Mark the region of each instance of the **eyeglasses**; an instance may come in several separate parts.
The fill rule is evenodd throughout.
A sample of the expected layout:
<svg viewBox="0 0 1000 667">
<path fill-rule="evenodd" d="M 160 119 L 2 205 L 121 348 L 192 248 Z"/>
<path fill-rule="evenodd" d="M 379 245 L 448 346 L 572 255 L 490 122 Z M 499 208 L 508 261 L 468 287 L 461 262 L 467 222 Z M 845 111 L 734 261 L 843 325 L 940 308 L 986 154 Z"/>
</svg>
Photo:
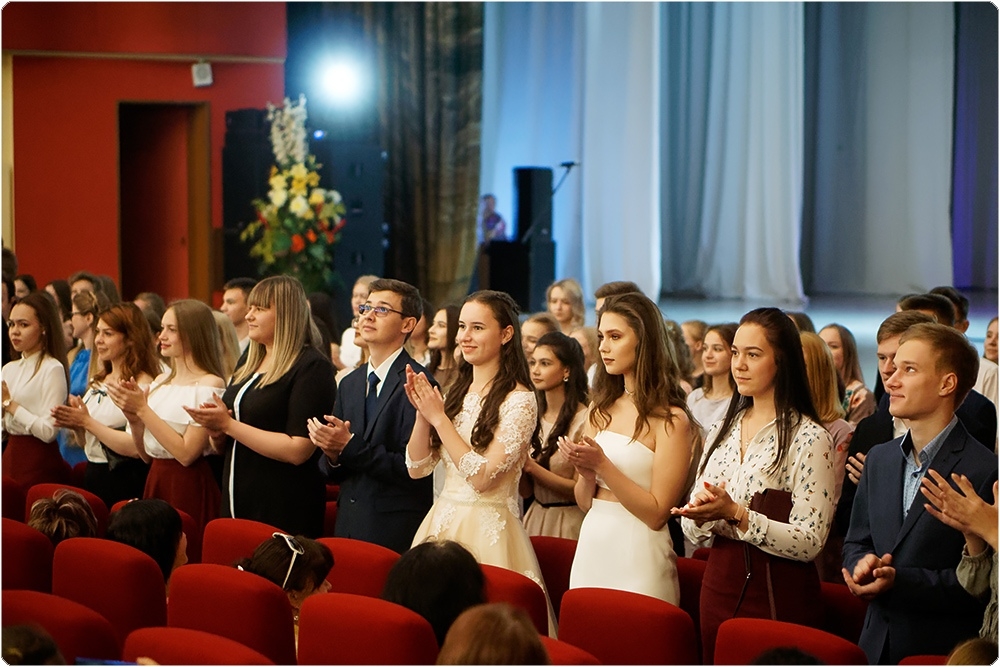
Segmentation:
<svg viewBox="0 0 1000 667">
<path fill-rule="evenodd" d="M 304 555 L 304 549 L 295 537 L 281 532 L 276 532 L 272 534 L 272 538 L 283 538 L 287 546 L 292 552 L 292 557 L 281 588 L 284 590 L 286 586 L 293 568 L 297 555 Z"/>
<path fill-rule="evenodd" d="M 366 316 L 369 312 L 373 312 L 378 317 L 384 317 L 391 312 L 399 314 L 405 317 L 405 314 L 398 310 L 396 310 L 383 306 L 374 306 L 367 304 L 358 305 L 358 311 L 361 316 Z"/>
</svg>

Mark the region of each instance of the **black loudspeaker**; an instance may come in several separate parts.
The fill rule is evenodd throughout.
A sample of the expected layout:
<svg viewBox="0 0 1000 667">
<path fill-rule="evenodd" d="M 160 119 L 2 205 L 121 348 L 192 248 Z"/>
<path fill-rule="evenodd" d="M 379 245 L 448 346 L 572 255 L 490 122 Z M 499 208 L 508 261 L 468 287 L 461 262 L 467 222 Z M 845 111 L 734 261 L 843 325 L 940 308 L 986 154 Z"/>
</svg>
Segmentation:
<svg viewBox="0 0 1000 667">
<path fill-rule="evenodd" d="M 264 109 L 242 109 L 225 113 L 226 131 L 222 156 L 223 166 L 222 193 L 223 203 L 223 280 L 227 281 L 237 277 L 255 277 L 257 273 L 256 261 L 249 257 L 249 247 L 238 238 L 248 222 L 257 218 L 252 203 L 253 199 L 266 197 L 269 188 L 268 181 L 271 166 L 274 162 L 269 136 L 269 127 Z"/>
<path fill-rule="evenodd" d="M 320 139 L 310 142 L 311 151 L 322 165 L 321 180 L 323 187 L 336 189 L 341 195 L 346 207 L 346 223 L 340 233 L 340 240 L 335 247 L 334 258 L 335 269 L 342 283 L 333 295 L 338 322 L 344 326 L 349 325 L 354 314 L 350 312 L 350 298 L 353 285 L 357 278 L 363 275 L 384 276 L 385 254 L 389 244 L 388 227 L 384 219 L 383 186 L 385 176 L 386 154 L 377 144 L 336 141 Z"/>
<path fill-rule="evenodd" d="M 485 256 L 487 263 L 487 283 L 483 288 L 507 292 L 514 298 L 522 312 L 532 313 L 546 310 L 546 290 L 554 280 L 555 245 L 551 240 L 535 240 L 529 244 L 517 242 L 503 242 L 495 241 L 485 246 Z"/>
<path fill-rule="evenodd" d="M 553 174 L 551 168 L 519 167 L 514 169 L 515 203 L 517 234 L 517 240 L 524 242 L 537 239 L 550 240 L 552 225 L 552 194 Z"/>
</svg>

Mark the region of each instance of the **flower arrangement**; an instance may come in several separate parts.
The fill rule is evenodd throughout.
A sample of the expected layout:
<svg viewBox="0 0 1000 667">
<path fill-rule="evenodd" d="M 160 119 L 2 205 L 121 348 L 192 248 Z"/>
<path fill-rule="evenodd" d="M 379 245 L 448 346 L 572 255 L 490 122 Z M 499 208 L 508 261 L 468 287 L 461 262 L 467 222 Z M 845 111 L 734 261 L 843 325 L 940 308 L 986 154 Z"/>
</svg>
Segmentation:
<svg viewBox="0 0 1000 667">
<path fill-rule="evenodd" d="M 252 202 L 258 217 L 247 225 L 239 237 L 243 242 L 252 242 L 249 252 L 250 256 L 257 258 L 261 275 L 291 275 L 299 279 L 307 292 L 329 290 L 334 287 L 336 275 L 333 269 L 333 250 L 345 221 L 345 207 L 339 192 L 319 187 L 321 166 L 308 151 L 305 122 L 307 117 L 305 97 L 301 95 L 296 103 L 286 98 L 281 108 L 268 104 L 267 118 L 271 125 L 270 136 L 276 164 L 272 166 L 269 179 L 270 190 L 266 199 L 256 199 Z"/>
</svg>

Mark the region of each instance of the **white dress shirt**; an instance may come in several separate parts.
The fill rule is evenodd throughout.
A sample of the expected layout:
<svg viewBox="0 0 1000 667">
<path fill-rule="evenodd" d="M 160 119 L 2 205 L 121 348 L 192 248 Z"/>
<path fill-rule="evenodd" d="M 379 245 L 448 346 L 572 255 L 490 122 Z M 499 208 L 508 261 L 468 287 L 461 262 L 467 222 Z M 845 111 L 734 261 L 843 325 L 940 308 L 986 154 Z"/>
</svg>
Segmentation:
<svg viewBox="0 0 1000 667">
<path fill-rule="evenodd" d="M 51 409 L 66 402 L 68 394 L 66 370 L 59 361 L 39 351 L 5 364 L 2 369 L 2 376 L 8 387 L 12 399 L 19 404 L 14 413 L 5 412 L 3 416 L 3 430 L 10 435 L 31 435 L 45 442 L 55 441 L 58 432 L 51 414 Z"/>
</svg>

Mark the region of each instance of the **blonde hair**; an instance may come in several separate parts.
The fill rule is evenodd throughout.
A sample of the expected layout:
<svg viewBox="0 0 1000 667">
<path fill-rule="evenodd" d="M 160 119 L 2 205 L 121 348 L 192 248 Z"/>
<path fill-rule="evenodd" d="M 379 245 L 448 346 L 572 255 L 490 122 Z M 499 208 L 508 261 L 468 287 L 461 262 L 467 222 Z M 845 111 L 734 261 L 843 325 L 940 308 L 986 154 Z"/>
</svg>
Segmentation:
<svg viewBox="0 0 1000 667">
<path fill-rule="evenodd" d="M 845 412 L 838 395 L 837 372 L 831 351 L 821 337 L 813 333 L 801 332 L 800 336 L 808 383 L 814 406 L 821 423 L 826 424 L 844 418 Z"/>
<path fill-rule="evenodd" d="M 231 377 L 241 353 L 238 336 L 234 325 L 227 315 L 217 310 L 212 311 L 220 338 L 220 358 L 224 374 L 223 378 L 227 379 Z"/>
<path fill-rule="evenodd" d="M 277 381 L 291 369 L 305 345 L 310 343 L 311 315 L 304 289 L 298 279 L 288 276 L 273 276 L 260 281 L 249 294 L 247 301 L 249 307 L 274 308 L 275 322 L 274 340 L 271 351 L 273 356 L 269 369 L 263 376 L 257 386 L 262 387 Z M 238 369 L 232 380 L 237 384 L 246 380 L 257 370 L 264 358 L 266 351 L 263 345 L 250 339 L 246 362 Z"/>
<path fill-rule="evenodd" d="M 585 307 L 582 288 L 577 280 L 570 278 L 555 281 L 547 288 L 546 295 L 546 304 L 550 299 L 553 288 L 560 288 L 569 301 L 572 312 L 572 323 L 574 327 L 580 327 L 584 325 L 585 321 Z"/>
<path fill-rule="evenodd" d="M 220 357 L 219 333 L 210 307 L 200 301 L 193 299 L 184 299 L 173 302 L 167 310 L 173 310 L 177 321 L 177 329 L 185 352 L 190 354 L 195 365 L 201 370 L 212 375 L 222 377 L 224 371 Z M 170 374 L 163 384 L 167 384 L 176 376 L 176 363 L 172 360 Z"/>
</svg>

